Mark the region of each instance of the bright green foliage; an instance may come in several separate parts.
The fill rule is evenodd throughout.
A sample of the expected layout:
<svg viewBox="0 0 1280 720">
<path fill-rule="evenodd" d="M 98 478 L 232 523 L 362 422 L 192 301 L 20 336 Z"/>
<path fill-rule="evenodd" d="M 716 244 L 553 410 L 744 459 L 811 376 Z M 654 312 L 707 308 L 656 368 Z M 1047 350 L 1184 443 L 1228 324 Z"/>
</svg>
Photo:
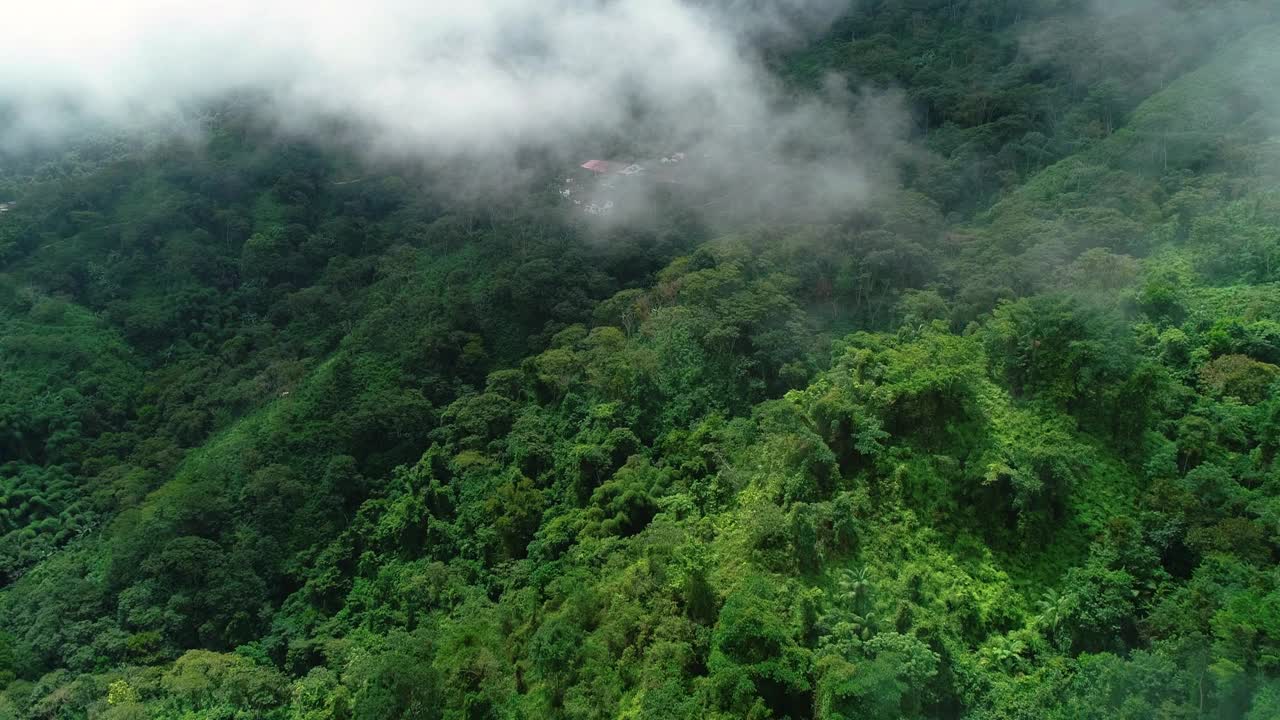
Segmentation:
<svg viewBox="0 0 1280 720">
<path fill-rule="evenodd" d="M 0 717 L 282 720 L 596 718 L 1236 719 L 1280 716 L 1280 209 L 1273 79 L 1280 69 L 1273 12 L 1258 2 L 1157 4 L 1188 22 L 1187 33 L 1133 32 L 1142 15 L 1119 12 L 1106 29 L 1082 20 L 1080 2 L 864 2 L 824 36 L 768 61 L 801 94 L 834 70 L 901 87 L 921 129 L 900 186 L 828 224 L 706 227 L 677 197 L 661 201 L 652 226 L 601 230 L 558 211 L 553 186 L 504 198 L 466 197 L 445 173 L 369 168 L 336 150 L 267 135 L 241 110 L 219 115 L 203 148 L 180 142 L 129 151 L 92 146 L 41 167 L 4 170 L 0 190 L 19 201 L 0 224 Z M 1203 42 L 1197 24 L 1212 21 L 1217 44 Z"/>
</svg>

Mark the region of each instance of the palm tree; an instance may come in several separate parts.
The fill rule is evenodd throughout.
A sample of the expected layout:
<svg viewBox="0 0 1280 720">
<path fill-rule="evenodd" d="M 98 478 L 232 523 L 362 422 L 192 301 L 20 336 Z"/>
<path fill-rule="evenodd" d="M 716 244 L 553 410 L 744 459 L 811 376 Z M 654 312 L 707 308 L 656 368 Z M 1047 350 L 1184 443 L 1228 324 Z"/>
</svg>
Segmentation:
<svg viewBox="0 0 1280 720">
<path fill-rule="evenodd" d="M 869 612 L 863 615 L 852 615 L 849 621 L 853 631 L 857 638 L 863 641 L 870 640 L 875 633 L 875 618 L 874 613 Z"/>
<path fill-rule="evenodd" d="M 1040 622 L 1048 626 L 1050 630 L 1056 630 L 1059 625 L 1069 614 L 1072 600 L 1071 596 L 1061 594 L 1055 589 L 1049 588 L 1041 597 L 1036 604 Z"/>
<path fill-rule="evenodd" d="M 1021 641 L 1013 639 L 1006 635 L 1000 635 L 991 639 L 986 646 L 981 649 L 980 654 L 982 664 L 1002 669 L 1015 662 L 1026 647 Z"/>
<path fill-rule="evenodd" d="M 841 572 L 837 584 L 839 597 L 853 606 L 855 612 L 861 611 L 872 593 L 873 589 L 868 568 L 864 566 L 857 571 L 846 569 Z"/>
<path fill-rule="evenodd" d="M 874 614 L 868 613 L 864 615 L 850 615 L 829 625 L 829 629 L 819 640 L 820 647 L 832 649 L 847 657 L 854 657 L 863 644 L 876 634 Z"/>
</svg>

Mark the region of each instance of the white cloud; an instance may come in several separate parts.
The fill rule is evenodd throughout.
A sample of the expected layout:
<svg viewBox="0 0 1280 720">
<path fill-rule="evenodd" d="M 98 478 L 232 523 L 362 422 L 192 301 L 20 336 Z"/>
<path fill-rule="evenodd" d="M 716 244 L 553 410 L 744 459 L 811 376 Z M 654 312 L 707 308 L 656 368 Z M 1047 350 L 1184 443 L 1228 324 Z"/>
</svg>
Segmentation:
<svg viewBox="0 0 1280 720">
<path fill-rule="evenodd" d="M 0 145 L 11 147 L 62 138 L 68 128 L 87 125 L 149 129 L 166 124 L 230 92 L 249 91 L 287 128 L 316 129 L 332 119 L 353 130 L 359 143 L 373 154 L 438 158 L 479 155 L 499 159 L 523 148 L 575 149 L 582 138 L 633 138 L 638 143 L 719 154 L 754 152 L 788 186 L 811 185 L 813 193 L 847 202 L 886 178 L 871 179 L 875 146 L 899 137 L 903 115 L 886 99 L 862 96 L 860 113 L 850 115 L 847 100 L 789 99 L 764 70 L 752 47 L 793 42 L 822 28 L 849 8 L 849 0 L 366 0 L 354 4 L 325 0 L 112 0 L 47 0 L 12 4 L 5 12 L 6 40 L 0 47 L 0 107 L 9 107 L 8 122 L 0 121 Z M 792 163 L 797 147 L 813 164 Z"/>
<path fill-rule="evenodd" d="M 80 118 L 117 123 L 152 122 L 238 89 L 267 92 L 285 118 L 303 122 L 330 114 L 429 150 L 466 151 L 509 142 L 537 142 L 577 130 L 619 127 L 635 102 L 691 125 L 737 117 L 748 123 L 763 111 L 758 67 L 739 45 L 744 35 L 787 35 L 800 25 L 831 18 L 841 3 L 822 0 L 765 3 L 736 0 L 694 5 L 676 0 L 370 0 L 359 3 L 233 0 L 211 3 L 183 0 L 46 1 L 17 3 L 5 12 L 6 40 L 0 47 L 0 98 L 16 105 L 20 120 L 7 132 L 10 141 L 48 133 Z"/>
</svg>

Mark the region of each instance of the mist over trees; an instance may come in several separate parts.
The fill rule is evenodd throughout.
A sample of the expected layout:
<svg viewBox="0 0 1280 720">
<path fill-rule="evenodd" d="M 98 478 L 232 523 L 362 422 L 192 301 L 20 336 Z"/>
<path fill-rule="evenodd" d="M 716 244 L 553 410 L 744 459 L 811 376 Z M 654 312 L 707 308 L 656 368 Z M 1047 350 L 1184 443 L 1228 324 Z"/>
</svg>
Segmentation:
<svg viewBox="0 0 1280 720">
<path fill-rule="evenodd" d="M 0 53 L 0 719 L 707 718 L 1224 719 L 1280 717 L 1280 125 L 1280 13 L 1271 2 L 916 1 L 405 3 L 385 0 L 362 10 L 230 2 L 197 17 L 179 5 L 133 3 L 67 20 L 68 2 L 26 6 L 12 15 L 28 29 Z M 633 162 L 656 181 L 590 174 L 582 162 Z M 582 187 L 618 200 L 608 218 L 573 204 Z"/>
</svg>

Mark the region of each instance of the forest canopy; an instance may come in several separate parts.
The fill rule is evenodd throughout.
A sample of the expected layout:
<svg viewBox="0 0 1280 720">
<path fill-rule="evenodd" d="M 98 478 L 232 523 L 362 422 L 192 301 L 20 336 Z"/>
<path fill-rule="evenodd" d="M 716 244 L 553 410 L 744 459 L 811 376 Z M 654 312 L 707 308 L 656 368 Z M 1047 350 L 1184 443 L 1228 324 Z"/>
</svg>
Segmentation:
<svg viewBox="0 0 1280 720">
<path fill-rule="evenodd" d="M 1263 720 L 1280 717 L 1280 98 L 1280 10 L 1271 3 L 873 0 L 850 3 L 674 3 L 718 19 L 741 13 L 736 34 L 708 36 L 716 56 L 751 64 L 735 86 L 756 93 L 736 137 L 641 108 L 615 126 L 573 128 L 584 148 L 535 145 L 479 159 L 410 144 L 368 152 L 360 118 L 303 128 L 281 120 L 265 86 L 198 98 L 199 128 L 120 127 L 106 105 L 84 105 L 81 130 L 36 142 L 0 69 L 0 128 L 17 129 L 0 144 L 0 719 L 318 720 L 575 718 Z M 660 179 L 604 217 L 573 204 L 580 187 L 626 182 L 580 166 L 590 155 L 629 159 Z M 675 166 L 756 143 L 758 153 L 683 181 Z M 508 118 L 511 137 L 529 141 L 539 117 Z M 687 153 L 659 147 L 665 132 L 698 142 Z"/>
</svg>

